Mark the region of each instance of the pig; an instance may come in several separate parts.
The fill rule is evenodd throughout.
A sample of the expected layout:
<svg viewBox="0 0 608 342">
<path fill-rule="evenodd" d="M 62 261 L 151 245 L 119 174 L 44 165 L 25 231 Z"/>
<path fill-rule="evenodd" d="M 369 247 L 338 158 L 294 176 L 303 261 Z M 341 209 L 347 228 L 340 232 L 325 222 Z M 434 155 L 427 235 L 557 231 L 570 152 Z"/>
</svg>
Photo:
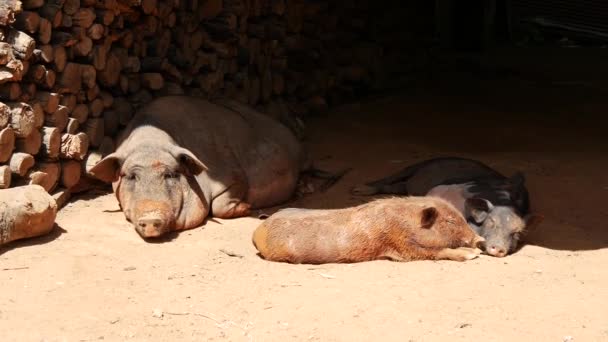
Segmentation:
<svg viewBox="0 0 608 342">
<path fill-rule="evenodd" d="M 543 215 L 530 212 L 529 197 L 523 173 L 517 171 L 510 179 L 479 161 L 464 158 L 445 157 L 426 160 L 407 167 L 391 176 L 352 188 L 352 193 L 358 195 L 389 194 L 393 195 L 420 196 L 425 195 L 441 197 L 452 203 L 465 217 L 473 229 L 487 241 L 484 247 L 486 253 L 495 257 L 503 257 L 515 251 L 521 236 L 525 231 L 531 229 L 542 221 Z"/>
<path fill-rule="evenodd" d="M 155 99 L 137 111 L 132 120 L 118 138 L 116 151 L 104 157 L 89 172 L 102 181 L 111 182 L 115 194 L 127 220 L 131 222 L 138 234 L 147 239 L 161 236 L 169 232 L 193 228 L 201 225 L 208 216 L 223 218 L 234 218 L 249 215 L 252 209 L 274 206 L 289 199 L 294 192 L 300 172 L 308 166 L 306 156 L 298 140 L 285 126 L 255 111 L 240 107 L 235 110 L 234 104 L 215 104 L 202 99 L 185 96 L 168 96 Z"/>
<path fill-rule="evenodd" d="M 266 260 L 299 264 L 351 263 L 384 259 L 396 261 L 429 260 L 445 259 L 459 261 L 469 260 L 477 257 L 482 251 L 477 247 L 484 241 L 470 227 L 460 213 L 449 203 L 439 198 L 429 197 L 394 197 L 377 200 L 354 207 L 331 210 L 290 208 L 280 210 L 265 220 L 253 233 L 252 241 L 260 256 Z"/>
</svg>

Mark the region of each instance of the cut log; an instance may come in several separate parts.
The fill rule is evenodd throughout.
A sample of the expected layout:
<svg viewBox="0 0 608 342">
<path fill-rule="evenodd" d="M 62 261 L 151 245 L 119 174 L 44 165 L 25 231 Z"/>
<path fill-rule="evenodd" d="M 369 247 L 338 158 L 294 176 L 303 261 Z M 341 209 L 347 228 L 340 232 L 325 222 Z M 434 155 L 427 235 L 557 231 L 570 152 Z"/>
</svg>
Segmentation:
<svg viewBox="0 0 608 342">
<path fill-rule="evenodd" d="M 47 192 L 51 192 L 55 189 L 58 184 L 60 176 L 61 170 L 61 166 L 59 162 L 44 162 L 42 163 L 38 163 L 33 169 L 44 173 L 47 175 L 43 179 L 41 185 Z"/>
<path fill-rule="evenodd" d="M 7 127 L 10 122 L 10 107 L 4 103 L 0 102 L 0 130 L 5 128 L 6 127 Z"/>
<path fill-rule="evenodd" d="M 80 39 L 72 48 L 72 50 L 75 56 L 88 56 L 92 50 L 93 46 L 93 42 L 91 38 L 90 38 L 86 36 Z"/>
<path fill-rule="evenodd" d="M 89 139 L 86 133 L 81 133 L 75 134 L 63 134 L 61 138 L 61 144 L 60 157 L 64 159 L 70 159 L 83 160 L 86 155 L 88 151 L 89 145 Z"/>
<path fill-rule="evenodd" d="M 0 189 L 6 189 L 10 187 L 11 185 L 11 180 L 12 176 L 11 171 L 8 165 L 0 165 Z"/>
<path fill-rule="evenodd" d="M 112 53 L 111 52 L 108 56 L 106 63 L 105 68 L 99 72 L 98 78 L 101 84 L 106 87 L 111 87 L 117 84 L 119 80 L 121 70 L 121 66 L 120 61 L 117 56 Z"/>
<path fill-rule="evenodd" d="M 93 66 L 85 64 L 83 64 L 81 68 L 82 69 L 81 80 L 82 78 L 82 83 L 86 88 L 91 89 L 97 86 L 97 71 Z"/>
<path fill-rule="evenodd" d="M 36 84 L 35 83 L 27 82 L 21 82 L 21 94 L 17 101 L 24 102 L 32 103 L 37 90 Z"/>
<path fill-rule="evenodd" d="M 54 113 L 46 115 L 44 125 L 57 128 L 58 131 L 60 132 L 64 131 L 66 127 L 68 122 L 69 110 L 66 106 L 59 105 L 57 110 Z"/>
<path fill-rule="evenodd" d="M 17 59 L 13 59 L 9 60 L 4 66 L 0 66 L 0 84 L 13 81 L 21 81 L 22 77 L 25 72 L 24 67 L 24 63 Z"/>
<path fill-rule="evenodd" d="M 58 93 L 63 94 L 76 94 L 81 89 L 82 77 L 82 69 L 80 64 L 70 62 L 66 64 L 57 81 L 57 85 L 54 90 Z"/>
<path fill-rule="evenodd" d="M 39 8 L 43 6 L 45 2 L 45 0 L 22 0 L 22 5 L 24 9 L 29 10 L 35 9 Z"/>
<path fill-rule="evenodd" d="M 0 130 L 0 163 L 7 162 L 10 158 L 15 146 L 15 135 L 13 129 L 9 127 Z"/>
<path fill-rule="evenodd" d="M 104 107 L 103 102 L 101 99 L 97 98 L 96 99 L 92 101 L 89 105 L 89 114 L 93 117 L 100 117 L 103 112 Z"/>
<path fill-rule="evenodd" d="M 98 85 L 96 83 L 95 86 L 91 88 L 86 91 L 86 97 L 88 101 L 93 101 L 97 98 L 98 98 L 100 93 L 100 89 Z M 103 105 L 103 100 L 102 102 L 102 107 Z"/>
<path fill-rule="evenodd" d="M 68 189 L 72 188 L 75 185 L 79 182 L 81 174 L 81 163 L 77 161 L 63 161 L 61 164 L 61 175 L 60 184 L 64 187 Z"/>
<path fill-rule="evenodd" d="M 45 158 L 53 160 L 57 159 L 59 156 L 61 144 L 61 132 L 57 128 L 53 127 L 43 127 L 41 131 L 42 137 L 42 145 L 40 150 L 39 155 Z"/>
<path fill-rule="evenodd" d="M 17 0 L 3 0 L 0 4 L 0 26 L 7 26 L 13 24 L 15 20 L 16 15 L 22 11 L 22 5 L 21 1 Z"/>
<path fill-rule="evenodd" d="M 36 128 L 27 138 L 20 138 L 15 140 L 16 151 L 34 155 L 38 154 L 40 150 L 42 143 L 42 139 L 40 131 Z"/>
<path fill-rule="evenodd" d="M 80 0 L 65 0 L 65 2 L 63 5 L 63 12 L 68 15 L 73 15 L 77 12 L 81 5 Z"/>
<path fill-rule="evenodd" d="M 94 23 L 87 31 L 87 34 L 89 38 L 93 40 L 97 40 L 102 39 L 104 35 L 105 29 L 103 25 L 98 23 Z"/>
<path fill-rule="evenodd" d="M 142 74 L 141 75 L 141 82 L 143 86 L 149 89 L 156 90 L 161 90 L 164 84 L 164 79 L 160 73 L 144 73 Z"/>
<path fill-rule="evenodd" d="M 35 126 L 35 121 L 34 112 L 31 106 L 26 103 L 20 102 L 10 102 L 6 104 L 10 107 L 11 113 L 11 119 L 10 126 L 14 131 L 16 137 L 23 138 L 27 137 L 34 130 Z"/>
<path fill-rule="evenodd" d="M 74 26 L 78 26 L 86 29 L 87 28 L 91 27 L 96 17 L 96 15 L 95 11 L 91 8 L 81 8 L 77 10 L 77 11 L 73 16 L 72 20 Z"/>
<path fill-rule="evenodd" d="M 70 118 L 71 117 L 77 120 L 79 124 L 83 124 L 87 121 L 89 114 L 89 107 L 85 104 L 78 104 L 70 114 Z"/>
<path fill-rule="evenodd" d="M 208 0 L 204 1 L 201 7 L 200 6 L 198 14 L 201 19 L 210 19 L 215 17 L 219 15 L 223 8 L 223 0 Z"/>
<path fill-rule="evenodd" d="M 49 44 L 44 44 L 46 45 L 41 45 L 36 49 L 34 51 L 34 55 L 36 59 L 36 61 L 47 63 L 49 63 L 53 62 L 54 58 L 54 51 L 53 46 Z"/>
<path fill-rule="evenodd" d="M 8 83 L 2 84 L 0 86 L 0 100 L 17 101 L 15 100 L 19 99 L 22 93 L 21 86 L 16 82 L 10 82 L 12 83 Z M 0 127 L 2 127 L 1 122 L 2 121 L 0 118 Z M 1 114 L 0 114 L 1 117 L 3 115 Z"/>
<path fill-rule="evenodd" d="M 26 238 L 30 238 L 45 235 L 52 231 L 55 222 L 57 211 L 57 206 L 56 201 L 40 186 L 32 185 L 3 190 L 0 194 L 0 245 L 13 241 Z"/>
<path fill-rule="evenodd" d="M 14 57 L 12 51 L 12 49 L 9 43 L 4 42 L 0 42 L 0 65 L 4 65 L 8 63 Z"/>
<path fill-rule="evenodd" d="M 65 94 L 61 97 L 60 101 L 60 105 L 67 107 L 70 113 L 73 111 L 77 104 L 77 98 L 75 95 L 71 94 Z"/>
<path fill-rule="evenodd" d="M 74 45 L 78 42 L 78 38 L 73 35 L 72 33 L 54 30 L 53 30 L 51 34 L 51 42 L 55 45 L 60 45 L 65 47 L 69 47 Z"/>
<path fill-rule="evenodd" d="M 42 91 L 37 92 L 35 97 L 42 106 L 44 111 L 47 113 L 52 113 L 56 111 L 59 104 L 60 99 L 60 95 L 57 93 L 48 92 Z"/>
<path fill-rule="evenodd" d="M 104 91 L 100 91 L 100 98 L 102 99 L 104 106 L 104 108 L 108 108 L 112 106 L 114 99 L 112 95 L 108 92 Z"/>
<path fill-rule="evenodd" d="M 67 64 L 67 54 L 65 48 L 61 45 L 53 45 L 54 53 L 54 60 L 57 73 L 58 72 L 63 72 Z"/>
<path fill-rule="evenodd" d="M 99 147 L 103 139 L 105 130 L 104 126 L 104 122 L 103 118 L 89 118 L 85 124 L 85 132 L 89 139 L 89 145 L 93 147 Z"/>
<path fill-rule="evenodd" d="M 38 30 L 40 22 L 40 17 L 37 12 L 29 11 L 23 11 L 16 16 L 16 21 L 14 25 L 17 29 L 27 32 L 31 34 L 36 33 Z"/>
<path fill-rule="evenodd" d="M 35 163 L 34 157 L 31 155 L 26 153 L 16 152 L 11 156 L 9 164 L 12 173 L 23 178 L 34 165 Z"/>
<path fill-rule="evenodd" d="M 63 0 L 47 0 L 39 11 L 40 15 L 45 18 L 51 22 L 53 28 L 61 27 L 63 14 L 62 12 Z"/>
<path fill-rule="evenodd" d="M 50 43 L 52 34 L 52 23 L 48 20 L 45 18 L 40 18 L 38 33 L 38 39 L 41 44 L 46 44 Z"/>
<path fill-rule="evenodd" d="M 66 127 L 66 133 L 72 134 L 76 134 L 77 133 L 80 126 L 77 120 L 73 118 L 68 118 L 68 123 Z"/>
<path fill-rule="evenodd" d="M 61 27 L 64 28 L 69 28 L 73 26 L 72 16 L 68 15 L 64 13 L 62 16 L 62 20 Z"/>
<path fill-rule="evenodd" d="M 34 126 L 37 130 L 38 129 L 42 127 L 44 123 L 45 117 L 44 111 L 42 106 L 38 101 L 34 100 L 29 102 L 34 114 Z"/>
<path fill-rule="evenodd" d="M 115 14 L 113 10 L 109 9 L 96 9 L 96 21 L 104 26 L 110 26 L 114 20 L 115 16 Z"/>
</svg>

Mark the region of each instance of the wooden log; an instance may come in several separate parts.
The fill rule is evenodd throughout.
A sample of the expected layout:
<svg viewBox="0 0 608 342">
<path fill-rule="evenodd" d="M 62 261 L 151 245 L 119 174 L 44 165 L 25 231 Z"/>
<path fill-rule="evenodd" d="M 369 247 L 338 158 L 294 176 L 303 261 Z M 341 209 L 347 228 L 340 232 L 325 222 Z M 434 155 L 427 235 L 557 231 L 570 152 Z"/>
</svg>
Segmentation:
<svg viewBox="0 0 608 342">
<path fill-rule="evenodd" d="M 99 72 L 98 77 L 100 84 L 106 87 L 111 87 L 117 84 L 119 80 L 120 76 L 121 68 L 120 62 L 117 56 L 112 53 L 109 53 L 106 63 L 105 68 Z"/>
<path fill-rule="evenodd" d="M 103 112 L 104 107 L 103 102 L 101 99 L 97 98 L 90 102 L 89 105 L 89 112 L 90 116 L 95 117 L 100 117 Z"/>
<path fill-rule="evenodd" d="M 36 61 L 41 62 L 48 63 L 52 63 L 54 59 L 54 51 L 53 46 L 49 44 L 45 44 L 34 50 L 34 56 L 36 60 Z"/>
<path fill-rule="evenodd" d="M 209 1 L 204 1 L 202 5 L 199 9 L 198 14 L 201 19 L 209 19 L 214 18 L 219 15 L 222 11 L 223 7 L 223 0 L 207 0 Z"/>
<path fill-rule="evenodd" d="M 22 5 L 21 1 L 17 0 L 3 0 L 0 4 L 0 26 L 7 26 L 13 24 L 15 20 L 16 15 L 22 11 Z"/>
<path fill-rule="evenodd" d="M 57 205 L 55 200 L 47 193 L 43 187 L 35 185 L 29 185 L 3 190 L 0 194 L 0 244 L 5 244 L 12 241 L 40 236 L 47 234 L 53 230 L 57 212 Z"/>
<path fill-rule="evenodd" d="M 101 98 L 103 102 L 104 108 L 109 108 L 112 106 L 114 99 L 111 93 L 110 93 L 106 91 L 100 91 L 100 98 Z"/>
<path fill-rule="evenodd" d="M 94 86 L 86 91 L 86 96 L 88 101 L 93 101 L 97 98 L 98 98 L 100 93 L 100 89 L 98 85 L 96 83 L 95 86 Z M 103 100 L 102 103 L 103 105 Z"/>
<path fill-rule="evenodd" d="M 9 127 L 0 130 L 0 163 L 3 163 L 9 160 L 14 148 L 15 144 L 15 135 L 13 129 Z"/>
<path fill-rule="evenodd" d="M 41 131 L 42 137 L 42 143 L 39 155 L 45 158 L 53 160 L 57 159 L 59 156 L 61 144 L 61 132 L 57 128 L 53 127 L 43 127 Z"/>
<path fill-rule="evenodd" d="M 9 107 L 11 112 L 11 119 L 10 126 L 14 131 L 16 137 L 23 138 L 27 137 L 32 131 L 35 127 L 35 121 L 34 112 L 31 106 L 26 103 L 20 102 L 10 102 L 6 103 Z"/>
<path fill-rule="evenodd" d="M 9 43 L 4 42 L 0 42 L 0 65 L 4 65 L 7 64 L 10 60 L 14 58 L 12 50 L 12 48 Z"/>
<path fill-rule="evenodd" d="M 47 0 L 44 5 L 40 8 L 39 13 L 42 17 L 50 21 L 53 28 L 57 28 L 61 26 L 63 14 L 62 9 L 63 4 L 64 0 Z"/>
<path fill-rule="evenodd" d="M 60 101 L 60 105 L 67 107 L 70 114 L 73 111 L 77 104 L 77 97 L 73 94 L 65 94 L 61 97 Z"/>
<path fill-rule="evenodd" d="M 60 185 L 68 189 L 72 188 L 74 186 L 79 182 L 81 175 L 81 163 L 77 161 L 70 160 L 61 162 L 61 174 Z"/>
<path fill-rule="evenodd" d="M 21 81 L 22 77 L 24 73 L 24 64 L 20 60 L 13 58 L 8 61 L 5 66 L 0 66 L 0 84 L 13 81 Z"/>
<path fill-rule="evenodd" d="M 157 0 L 141 0 L 141 7 L 143 11 L 144 14 L 149 15 L 153 15 L 157 13 Z"/>
<path fill-rule="evenodd" d="M 72 16 L 64 13 L 62 16 L 62 22 L 60 26 L 63 28 L 69 28 L 73 26 Z"/>
<path fill-rule="evenodd" d="M 54 30 L 53 30 L 51 34 L 51 42 L 55 45 L 60 45 L 65 47 L 69 47 L 74 45 L 78 42 L 78 38 L 73 35 L 72 33 Z"/>
<path fill-rule="evenodd" d="M 104 135 L 109 136 L 115 136 L 117 133 L 120 126 L 120 119 L 118 113 L 114 110 L 106 110 L 104 113 L 103 117 L 104 121 Z"/>
<path fill-rule="evenodd" d="M 12 177 L 10 167 L 7 165 L 0 165 L 0 189 L 6 189 L 10 187 L 11 185 L 11 181 Z"/>
<path fill-rule="evenodd" d="M 65 66 L 63 72 L 61 73 L 57 82 L 57 85 L 54 90 L 58 93 L 65 94 L 76 94 L 80 91 L 82 83 L 82 75 L 83 69 L 81 64 L 69 62 Z"/>
<path fill-rule="evenodd" d="M 65 69 L 67 65 L 67 54 L 65 48 L 61 45 L 53 45 L 54 55 L 54 59 L 55 67 L 56 71 L 62 73 Z"/>
<path fill-rule="evenodd" d="M 29 102 L 29 103 L 32 108 L 34 116 L 34 126 L 37 130 L 38 129 L 42 127 L 44 123 L 45 117 L 44 111 L 42 106 L 38 101 L 34 100 Z"/>
<path fill-rule="evenodd" d="M 31 103 L 34 98 L 35 94 L 37 90 L 36 84 L 31 82 L 21 82 L 21 94 L 19 97 L 16 101 L 24 102 L 28 102 Z"/>
<path fill-rule="evenodd" d="M 81 8 L 77 10 L 77 11 L 73 16 L 72 20 L 74 26 L 77 26 L 85 28 L 85 29 L 90 27 L 93 23 L 96 17 L 96 15 L 95 11 L 91 8 Z"/>
<path fill-rule="evenodd" d="M 11 115 L 10 107 L 4 103 L 0 102 L 0 130 L 3 129 L 9 125 L 10 121 L 10 113 Z"/>
<path fill-rule="evenodd" d="M 44 173 L 47 175 L 42 180 L 41 186 L 48 192 L 52 192 L 58 184 L 61 172 L 61 166 L 59 162 L 44 162 L 36 164 L 33 169 Z"/>
<path fill-rule="evenodd" d="M 88 37 L 93 40 L 98 40 L 104 37 L 105 28 L 102 24 L 96 23 L 89 28 L 88 27 L 87 33 Z"/>
<path fill-rule="evenodd" d="M 77 119 L 72 118 L 68 118 L 68 123 L 66 127 L 66 133 L 72 134 L 76 134 L 78 131 L 80 126 Z"/>
<path fill-rule="evenodd" d="M 40 150 L 42 143 L 42 139 L 40 131 L 37 129 L 32 131 L 32 133 L 28 137 L 24 138 L 20 138 L 15 140 L 16 151 L 34 155 L 38 154 Z"/>
<path fill-rule="evenodd" d="M 89 144 L 90 143 L 87 134 L 82 132 L 77 134 L 63 134 L 61 138 L 61 142 L 60 157 L 64 159 L 70 159 L 83 160 L 87 153 L 88 152 Z"/>
<path fill-rule="evenodd" d="M 34 157 L 28 153 L 15 152 L 11 157 L 9 163 L 10 168 L 12 173 L 23 178 L 34 165 L 35 163 Z"/>
<path fill-rule="evenodd" d="M 89 118 L 85 124 L 85 132 L 89 138 L 89 145 L 93 147 L 99 147 L 103 139 L 105 130 L 104 126 L 104 122 L 103 118 Z"/>
<path fill-rule="evenodd" d="M 36 33 L 38 30 L 40 22 L 40 17 L 38 13 L 33 11 L 23 11 L 16 16 L 16 20 L 14 26 L 16 29 L 27 32 L 31 34 Z"/>
<path fill-rule="evenodd" d="M 15 100 L 19 99 L 22 94 L 21 86 L 16 82 L 12 82 L 10 83 L 1 84 L 0 87 L 0 100 L 13 101 L 17 101 Z M 0 128 L 1 126 L 1 118 L 0 120 Z M 0 114 L 1 117 L 3 115 L 1 114 Z"/>
<path fill-rule="evenodd" d="M 81 77 L 82 83 L 86 88 L 91 89 L 97 86 L 97 70 L 91 65 L 86 64 L 82 64 L 81 67 Z"/>
<path fill-rule="evenodd" d="M 69 109 L 65 106 L 59 105 L 57 109 L 54 113 L 46 115 L 44 125 L 46 126 L 55 127 L 60 132 L 64 131 L 67 125 L 68 121 Z"/>
<path fill-rule="evenodd" d="M 64 13 L 71 16 L 77 13 L 81 6 L 80 0 L 65 0 L 65 3 L 63 4 L 63 8 L 62 8 Z"/>
<path fill-rule="evenodd" d="M 85 104 L 78 104 L 70 114 L 70 118 L 71 117 L 77 120 L 79 124 L 83 124 L 87 121 L 89 114 L 89 107 Z"/>
<path fill-rule="evenodd" d="M 80 40 L 72 47 L 72 50 L 75 56 L 88 56 L 92 50 L 93 46 L 93 40 L 87 36 L 80 38 Z"/>
<path fill-rule="evenodd" d="M 100 24 L 104 26 L 110 26 L 114 20 L 115 16 L 115 14 L 114 10 L 108 9 L 96 9 L 96 18 L 95 20 Z"/>
<path fill-rule="evenodd" d="M 42 44 L 46 44 L 50 43 L 52 34 L 52 23 L 48 20 L 45 18 L 40 18 L 39 26 L 38 31 L 38 41 Z"/>
<path fill-rule="evenodd" d="M 22 7 L 26 10 L 30 10 L 39 8 L 43 6 L 45 2 L 45 0 L 22 0 Z"/>
<path fill-rule="evenodd" d="M 58 93 L 42 91 L 38 91 L 36 94 L 35 99 L 42 105 L 44 112 L 49 113 L 54 113 L 57 109 L 60 100 L 60 96 Z"/>
<path fill-rule="evenodd" d="M 160 73 L 144 73 L 142 74 L 141 75 L 141 82 L 143 86 L 149 89 L 156 90 L 161 90 L 164 84 L 164 79 Z"/>
</svg>

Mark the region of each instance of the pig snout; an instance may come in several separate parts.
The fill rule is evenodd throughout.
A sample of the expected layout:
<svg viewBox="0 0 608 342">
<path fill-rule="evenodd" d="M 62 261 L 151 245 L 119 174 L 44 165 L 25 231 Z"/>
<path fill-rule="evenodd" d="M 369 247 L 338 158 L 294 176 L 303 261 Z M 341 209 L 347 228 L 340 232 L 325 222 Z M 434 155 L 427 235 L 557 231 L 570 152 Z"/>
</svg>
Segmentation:
<svg viewBox="0 0 608 342">
<path fill-rule="evenodd" d="M 150 214 L 152 215 L 147 215 L 138 219 L 135 225 L 135 228 L 140 235 L 145 238 L 149 238 L 156 237 L 160 236 L 165 230 L 166 222 L 163 218 L 158 215 Z"/>
<path fill-rule="evenodd" d="M 497 257 L 502 257 L 506 256 L 507 252 L 506 248 L 496 245 L 492 244 L 486 246 L 486 253 L 492 256 Z"/>
<path fill-rule="evenodd" d="M 169 218 L 171 211 L 167 205 L 161 202 L 144 201 L 132 212 L 135 214 L 132 221 L 135 229 L 142 238 L 153 238 L 158 237 L 170 230 L 172 222 Z"/>
</svg>

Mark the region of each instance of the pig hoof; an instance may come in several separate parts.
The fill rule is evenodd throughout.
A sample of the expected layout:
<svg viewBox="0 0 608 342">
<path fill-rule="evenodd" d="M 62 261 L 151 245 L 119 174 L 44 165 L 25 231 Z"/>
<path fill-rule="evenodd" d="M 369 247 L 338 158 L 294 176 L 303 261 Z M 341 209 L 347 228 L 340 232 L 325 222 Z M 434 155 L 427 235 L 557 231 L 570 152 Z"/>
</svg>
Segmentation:
<svg viewBox="0 0 608 342">
<path fill-rule="evenodd" d="M 357 186 L 351 189 L 351 193 L 355 195 L 365 196 L 368 195 L 372 195 L 376 193 L 377 193 L 376 188 L 370 186 L 364 185 L 360 186 Z"/>
<path fill-rule="evenodd" d="M 464 261 L 471 260 L 476 258 L 481 254 L 481 250 L 475 248 L 461 247 L 460 248 L 443 250 L 440 254 L 440 258 L 443 258 L 455 261 Z"/>
</svg>

